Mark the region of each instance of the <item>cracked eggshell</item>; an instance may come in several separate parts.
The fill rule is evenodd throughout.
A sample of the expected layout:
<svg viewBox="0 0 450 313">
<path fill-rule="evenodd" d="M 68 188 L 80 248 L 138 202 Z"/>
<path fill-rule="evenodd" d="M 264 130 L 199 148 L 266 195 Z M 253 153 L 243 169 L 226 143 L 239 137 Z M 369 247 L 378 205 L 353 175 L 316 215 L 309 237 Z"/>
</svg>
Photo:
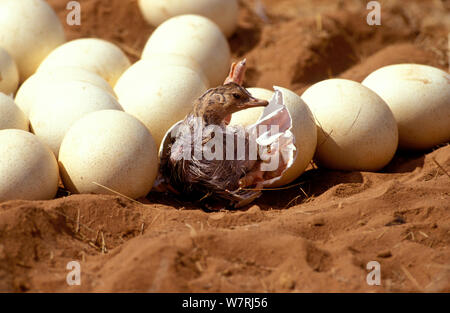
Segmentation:
<svg viewBox="0 0 450 313">
<path fill-rule="evenodd" d="M 0 46 L 8 51 L 15 61 L 17 65 L 20 75 L 20 82 L 24 81 L 35 72 L 42 60 L 54 49 L 65 42 L 65 37 L 63 27 L 57 16 L 50 6 L 44 0 L 2 0 L 0 3 L 0 28 L 1 32 L 0 41 Z"/>
<path fill-rule="evenodd" d="M 118 79 L 122 74 L 131 64 L 128 58 L 120 48 L 109 42 L 101 39 L 93 38 L 84 38 L 68 42 L 52 51 L 41 64 L 38 69 L 39 72 L 57 67 L 79 67 L 97 74 L 102 77 L 113 87 Z"/>
<path fill-rule="evenodd" d="M 143 62 L 138 66 L 143 66 L 143 70 L 136 68 L 130 69 L 131 73 L 126 73 L 120 78 L 115 87 L 115 91 L 122 106 L 126 112 L 136 117 L 147 126 L 153 136 L 158 147 L 166 132 L 172 125 L 182 119 L 192 110 L 193 102 L 207 90 L 207 88 L 200 74 L 189 68 L 180 66 L 153 67 L 147 68 Z"/>
<path fill-rule="evenodd" d="M 152 54 L 180 54 L 193 59 L 199 64 L 212 86 L 217 86 L 223 83 L 228 74 L 230 66 L 230 49 L 227 40 L 216 24 L 207 18 L 197 15 L 181 15 L 169 19 L 159 26 L 152 34 L 147 42 L 142 55 L 142 59 L 146 59 Z"/>
<path fill-rule="evenodd" d="M 318 130 L 318 140 L 315 160 L 320 165 L 331 169 L 342 170 L 377 171 L 389 163 L 396 151 L 398 143 L 398 131 L 395 119 L 393 114 L 383 99 L 370 89 L 357 82 L 343 79 L 330 79 L 315 84 L 305 91 L 302 97 L 311 110 L 315 118 Z"/>
<path fill-rule="evenodd" d="M 166 1 L 168 0 L 139 0 L 138 2 L 140 10 L 147 22 L 154 26 L 158 26 L 166 20 L 175 16 L 187 14 L 195 14 L 207 17 L 217 24 L 225 35 L 228 37 L 233 34 L 237 26 L 239 5 L 237 0 L 198 0 L 194 1 L 178 0 Z"/>
<path fill-rule="evenodd" d="M 146 196 L 151 189 L 157 174 L 158 166 L 157 148 L 152 136 L 146 127 L 138 120 L 125 112 L 110 110 L 105 110 L 89 114 L 77 121 L 68 131 L 61 145 L 59 157 L 59 165 L 64 186 L 73 193 L 113 194 L 96 184 L 101 185 L 134 199 Z"/>
<path fill-rule="evenodd" d="M 58 168 L 57 162 L 53 154 L 48 147 L 43 144 L 36 136 L 28 132 L 21 130 L 9 129 L 0 131 L 0 202 L 12 200 L 48 200 L 54 198 L 57 192 L 59 179 Z"/>
<path fill-rule="evenodd" d="M 290 183 L 300 176 L 305 170 L 310 163 L 315 153 L 317 141 L 317 133 L 315 121 L 309 108 L 297 94 L 285 88 L 279 87 L 275 87 L 283 93 L 283 100 L 291 116 L 292 122 L 292 126 L 291 131 L 295 137 L 295 145 L 297 150 L 296 157 L 292 165 L 283 175 L 280 180 L 270 186 L 272 187 L 279 187 Z M 264 109 L 259 107 L 245 110 L 233 114 L 231 122 L 232 125 L 241 125 L 248 126 L 256 123 Z M 247 89 L 254 97 L 266 100 L 270 100 L 274 92 L 263 88 L 249 88 Z"/>
<path fill-rule="evenodd" d="M 397 64 L 381 68 L 372 73 L 361 83 L 371 89 L 384 99 L 392 111 L 397 121 L 399 132 L 399 144 L 401 148 L 410 149 L 429 149 L 436 145 L 448 142 L 450 138 L 450 74 L 434 67 L 416 64 Z"/>
<path fill-rule="evenodd" d="M 14 60 L 7 51 L 0 47 L 0 92 L 9 95 L 15 93 L 18 87 L 19 79 L 19 74 L 17 66 Z"/>
<path fill-rule="evenodd" d="M 57 83 L 52 86 L 52 92 L 44 92 L 38 95 L 31 109 L 29 117 L 32 131 L 46 144 L 50 147 L 57 157 L 60 145 L 65 134 L 72 124 L 85 115 L 94 111 L 107 110 L 122 110 L 122 108 L 115 98 L 109 93 L 100 88 L 88 83 L 76 81 Z"/>
<path fill-rule="evenodd" d="M 26 115 L 29 116 L 31 108 L 39 94 L 46 92 L 51 93 L 53 92 L 53 85 L 62 82 L 78 81 L 88 83 L 98 87 L 106 91 L 115 97 L 116 97 L 112 87 L 100 76 L 90 71 L 77 67 L 58 67 L 38 72 L 30 77 L 22 84 L 17 93 L 15 98 L 15 102 Z"/>
<path fill-rule="evenodd" d="M 30 130 L 29 129 L 29 123 L 28 119 L 15 103 L 12 98 L 0 92 L 0 130 L 5 129 L 18 129 L 26 131 Z"/>
</svg>

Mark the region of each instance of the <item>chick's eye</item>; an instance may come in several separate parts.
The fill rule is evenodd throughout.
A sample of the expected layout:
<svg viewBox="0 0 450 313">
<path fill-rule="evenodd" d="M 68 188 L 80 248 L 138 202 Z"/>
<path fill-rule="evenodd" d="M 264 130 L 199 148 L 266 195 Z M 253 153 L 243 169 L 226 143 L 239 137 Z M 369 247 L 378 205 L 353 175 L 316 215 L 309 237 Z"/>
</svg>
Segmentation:
<svg viewBox="0 0 450 313">
<path fill-rule="evenodd" d="M 236 93 L 233 93 L 233 97 L 236 99 L 241 99 L 241 95 Z"/>
</svg>

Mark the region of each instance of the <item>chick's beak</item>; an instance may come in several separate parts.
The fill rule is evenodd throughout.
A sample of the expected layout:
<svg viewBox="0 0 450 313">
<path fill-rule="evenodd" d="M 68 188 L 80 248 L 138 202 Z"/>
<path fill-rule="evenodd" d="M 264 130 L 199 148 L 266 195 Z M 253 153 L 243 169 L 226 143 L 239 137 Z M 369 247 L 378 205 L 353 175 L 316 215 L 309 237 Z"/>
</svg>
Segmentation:
<svg viewBox="0 0 450 313">
<path fill-rule="evenodd" d="M 253 97 L 249 97 L 251 98 L 246 102 L 244 103 L 242 108 L 245 109 L 247 108 L 258 107 L 262 106 L 263 107 L 267 106 L 269 103 L 269 102 L 265 100 L 259 99 Z"/>
</svg>

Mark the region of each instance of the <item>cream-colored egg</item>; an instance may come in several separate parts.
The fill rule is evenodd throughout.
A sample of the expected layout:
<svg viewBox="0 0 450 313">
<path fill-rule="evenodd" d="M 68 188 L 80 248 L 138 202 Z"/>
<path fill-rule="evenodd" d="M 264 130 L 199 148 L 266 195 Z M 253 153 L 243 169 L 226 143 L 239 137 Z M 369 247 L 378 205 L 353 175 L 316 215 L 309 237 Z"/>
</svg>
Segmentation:
<svg viewBox="0 0 450 313">
<path fill-rule="evenodd" d="M 12 200 L 46 200 L 54 198 L 57 192 L 59 179 L 57 162 L 53 153 L 34 135 L 28 132 L 21 130 L 9 129 L 0 131 L 0 202 Z"/>
<path fill-rule="evenodd" d="M 392 111 L 398 123 L 399 135 L 399 144 L 401 148 L 412 149 L 427 149 L 450 140 L 450 74 L 430 66 L 415 64 L 398 64 L 380 68 L 371 74 L 361 83 L 376 92 L 380 97 L 384 99 Z"/>
<path fill-rule="evenodd" d="M 368 88 L 356 82 L 342 79 L 330 79 L 315 84 L 306 90 L 302 97 L 313 113 L 318 127 L 318 140 L 315 158 L 318 164 L 325 167 L 338 170 L 359 170 L 376 171 L 387 165 L 394 155 L 398 144 L 398 131 L 395 119 L 391 111 L 382 98 Z"/>
<path fill-rule="evenodd" d="M 167 130 L 174 124 L 185 117 L 192 109 L 194 101 L 205 92 L 207 88 L 200 74 L 186 67 L 176 66 L 169 66 L 165 67 L 153 67 L 148 69 L 148 71 L 134 70 L 129 74 L 126 73 L 120 78 L 115 87 L 115 91 L 121 104 L 125 111 L 136 117 L 146 125 L 153 136 L 158 147 Z"/>
<path fill-rule="evenodd" d="M 116 97 L 112 87 L 99 75 L 87 70 L 77 67 L 59 67 L 41 71 L 31 76 L 22 84 L 17 93 L 15 99 L 16 103 L 28 117 L 32 106 L 39 94 L 46 93 L 53 93 L 53 85 L 62 82 L 76 81 L 89 83 L 106 91 L 115 97 Z"/>
<path fill-rule="evenodd" d="M 234 32 L 237 26 L 239 5 L 237 0 L 198 0 L 194 1 L 178 0 L 173 0 L 169 1 L 165 0 L 139 0 L 138 3 L 142 13 L 147 22 L 154 26 L 158 26 L 166 20 L 175 16 L 187 14 L 195 14 L 204 16 L 216 23 L 227 37 L 231 36 Z"/>
<path fill-rule="evenodd" d="M 101 39 L 93 38 L 84 38 L 68 42 L 52 51 L 39 66 L 38 71 L 46 70 L 57 67 L 79 67 L 93 72 L 104 78 L 113 88 L 117 80 L 122 74 L 131 64 L 128 58 L 120 48 L 109 42 Z"/>
<path fill-rule="evenodd" d="M 28 131 L 29 129 L 29 123 L 28 119 L 25 115 L 14 102 L 14 101 L 11 97 L 4 94 L 0 92 L 0 130 L 5 129 L 18 129 Z"/>
<path fill-rule="evenodd" d="M 32 131 L 46 144 L 50 147 L 57 157 L 60 145 L 65 134 L 72 124 L 85 115 L 92 112 L 102 110 L 122 110 L 121 106 L 113 96 L 109 93 L 100 88 L 88 83 L 76 81 L 71 81 L 52 85 L 52 91 L 48 93 L 48 89 L 44 92 L 38 95 L 31 109 L 29 117 Z"/>
<path fill-rule="evenodd" d="M 111 194 L 111 190 L 135 199 L 146 195 L 150 190 L 157 175 L 158 165 L 157 148 L 149 131 L 142 123 L 132 116 L 124 112 L 118 111 L 106 110 L 89 114 L 76 122 L 68 131 L 62 143 L 59 158 L 62 179 L 66 188 L 75 193 Z"/>
<path fill-rule="evenodd" d="M 17 66 L 13 58 L 9 54 L 8 52 L 0 47 L 0 92 L 4 93 L 8 95 L 15 93 L 17 89 L 19 81 L 19 74 Z"/>
<path fill-rule="evenodd" d="M 210 86 L 209 80 L 204 73 L 203 70 L 196 61 L 191 58 L 182 55 L 174 54 L 150 54 L 146 59 L 142 59 L 138 61 L 125 71 L 121 78 L 131 75 L 135 77 L 138 76 L 140 77 L 149 75 L 155 71 L 154 67 L 181 66 L 186 67 L 196 72 L 200 75 L 206 86 Z"/>
<path fill-rule="evenodd" d="M 271 187 L 276 187 L 288 184 L 300 176 L 305 170 L 310 163 L 314 155 L 317 142 L 317 132 L 315 122 L 311 112 L 308 107 L 297 94 L 285 88 L 279 87 L 275 87 L 283 93 L 283 100 L 292 118 L 292 126 L 291 130 L 295 138 L 295 145 L 297 150 L 295 159 L 292 165 L 283 175 L 280 180 L 273 184 Z M 233 114 L 232 119 L 230 124 L 235 125 L 242 125 L 247 126 L 256 123 L 263 111 L 263 108 L 259 107 L 245 110 Z M 248 90 L 254 97 L 270 101 L 273 91 L 261 88 L 248 88 Z"/>
<path fill-rule="evenodd" d="M 20 82 L 24 81 L 35 72 L 37 68 L 44 58 L 54 49 L 65 42 L 65 37 L 63 27 L 57 16 L 50 6 L 43 0 L 2 0 L 0 3 L 0 46 L 7 50 L 14 59 L 18 67 L 20 75 Z"/>
<path fill-rule="evenodd" d="M 228 74 L 230 63 L 230 49 L 227 40 L 217 25 L 207 18 L 197 15 L 181 15 L 169 19 L 159 26 L 151 35 L 145 47 L 142 55 L 142 59 L 146 59 L 152 54 L 160 54 L 173 53 L 183 55 L 193 59 L 198 63 L 209 80 L 212 86 L 217 86 L 222 84 Z"/>
</svg>

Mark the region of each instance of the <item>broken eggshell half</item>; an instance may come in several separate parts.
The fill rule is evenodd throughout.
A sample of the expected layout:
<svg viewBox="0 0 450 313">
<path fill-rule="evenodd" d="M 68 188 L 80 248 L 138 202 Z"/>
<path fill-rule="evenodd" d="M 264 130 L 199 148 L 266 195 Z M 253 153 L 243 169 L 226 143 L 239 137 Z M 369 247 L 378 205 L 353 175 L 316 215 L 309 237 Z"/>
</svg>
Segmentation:
<svg viewBox="0 0 450 313">
<path fill-rule="evenodd" d="M 252 125 L 245 127 L 245 131 L 250 135 L 250 138 L 256 138 L 256 144 L 259 152 L 258 156 L 263 162 L 260 168 L 267 173 L 263 174 L 265 179 L 261 184 L 263 186 L 269 186 L 277 182 L 283 175 L 293 164 L 297 156 L 297 151 L 295 145 L 295 137 L 291 131 L 292 125 L 292 120 L 289 112 L 283 101 L 283 97 L 282 90 L 274 87 L 275 91 L 267 107 L 265 107 L 257 122 Z M 175 138 L 182 121 L 179 121 L 168 130 L 163 139 L 159 151 L 160 158 L 167 154 L 172 138 Z M 164 184 L 166 180 L 160 172 L 153 188 L 158 191 L 165 191 Z M 234 207 L 240 207 L 246 205 L 256 199 L 261 193 L 256 193 L 257 197 L 245 198 L 248 194 L 242 194 L 243 199 Z M 224 132 L 234 132 L 243 127 L 238 125 L 227 125 Z M 239 190 L 226 191 L 235 196 L 240 195 Z"/>
</svg>

